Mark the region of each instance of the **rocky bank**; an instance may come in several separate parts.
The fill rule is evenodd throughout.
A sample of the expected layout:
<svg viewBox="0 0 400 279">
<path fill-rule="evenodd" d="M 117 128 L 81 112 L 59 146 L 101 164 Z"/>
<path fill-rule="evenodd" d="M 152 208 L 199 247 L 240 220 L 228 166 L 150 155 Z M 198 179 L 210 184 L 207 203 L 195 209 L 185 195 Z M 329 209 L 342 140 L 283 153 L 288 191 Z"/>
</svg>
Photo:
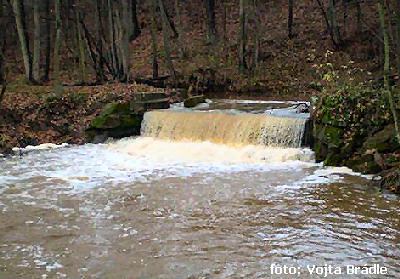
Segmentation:
<svg viewBox="0 0 400 279">
<path fill-rule="evenodd" d="M 378 174 L 382 176 L 381 185 L 394 192 L 400 193 L 400 145 L 397 140 L 391 112 L 389 108 L 387 97 L 384 91 L 377 89 L 357 87 L 344 87 L 334 93 L 324 94 L 314 100 L 313 123 L 314 147 L 317 161 L 323 161 L 325 165 L 336 166 L 347 166 L 355 171 L 367 174 Z M 400 114 L 400 103 L 397 99 L 397 109 Z"/>
</svg>

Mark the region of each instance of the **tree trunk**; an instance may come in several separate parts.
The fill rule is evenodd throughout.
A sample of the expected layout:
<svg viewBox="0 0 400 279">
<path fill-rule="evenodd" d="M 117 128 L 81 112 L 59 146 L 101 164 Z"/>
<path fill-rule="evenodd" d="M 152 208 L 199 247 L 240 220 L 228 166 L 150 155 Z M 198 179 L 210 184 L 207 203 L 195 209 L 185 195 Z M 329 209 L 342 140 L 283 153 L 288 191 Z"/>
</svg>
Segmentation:
<svg viewBox="0 0 400 279">
<path fill-rule="evenodd" d="M 357 16 L 357 31 L 359 34 L 362 33 L 362 13 L 361 4 L 361 0 L 356 0 Z"/>
<path fill-rule="evenodd" d="M 0 106 L 1 104 L 3 99 L 6 91 L 7 84 L 5 74 L 5 67 L 4 52 L 5 40 L 4 38 L 0 38 L 0 82 L 1 86 L 0 97 Z"/>
<path fill-rule="evenodd" d="M 41 20 L 40 16 L 41 6 L 41 0 L 35 0 L 33 1 L 34 25 L 34 41 L 33 62 L 33 70 L 32 68 L 33 74 L 33 79 L 37 82 L 41 81 L 40 80 L 40 65 L 41 43 Z"/>
<path fill-rule="evenodd" d="M 118 68 L 118 63 L 116 47 L 116 42 L 115 44 L 116 39 L 114 25 L 115 25 L 114 21 L 112 0 L 108 0 L 108 14 L 109 34 L 109 39 L 111 46 L 110 55 L 112 68 L 113 70 L 113 75 L 114 79 L 116 78 L 118 74 L 116 69 Z"/>
<path fill-rule="evenodd" d="M 293 12 L 294 0 L 289 0 L 288 3 L 288 36 L 290 39 L 293 38 Z"/>
<path fill-rule="evenodd" d="M 180 54 L 181 58 L 187 57 L 186 56 L 186 50 L 183 43 L 184 37 L 184 32 L 183 30 L 181 17 L 179 4 L 179 0 L 175 0 L 174 2 L 177 21 L 177 27 L 178 37 L 177 41 L 180 52 Z"/>
<path fill-rule="evenodd" d="M 86 82 L 86 64 L 85 53 L 85 49 L 82 31 L 81 24 L 80 25 L 81 18 L 81 14 L 80 12 L 76 10 L 75 13 L 76 20 L 77 38 L 77 43 L 79 55 L 79 59 L 80 79 L 80 83 L 83 84 Z"/>
<path fill-rule="evenodd" d="M 131 33 L 130 38 L 131 41 L 136 39 L 141 33 L 141 29 L 138 21 L 137 14 L 137 1 L 135 0 L 131 0 L 131 15 L 132 25 L 132 29 Z"/>
<path fill-rule="evenodd" d="M 153 79 L 155 79 L 159 77 L 158 66 L 158 52 L 157 33 L 156 12 L 157 5 L 155 0 L 150 3 L 151 15 L 151 31 L 152 51 L 152 70 Z"/>
<path fill-rule="evenodd" d="M 396 42 L 396 61 L 397 71 L 400 76 L 400 0 L 396 0 L 396 8 L 395 15 L 396 21 L 395 19 L 396 25 L 396 30 L 395 34 Z"/>
<path fill-rule="evenodd" d="M 243 75 L 246 69 L 247 68 L 245 59 L 246 45 L 246 14 L 245 10 L 246 0 L 240 0 L 240 5 L 239 10 L 240 8 L 239 17 L 239 29 L 240 27 L 239 34 L 238 42 L 239 50 L 238 48 L 239 68 L 239 73 Z"/>
<path fill-rule="evenodd" d="M 334 35 L 333 29 L 331 25 L 329 17 L 326 12 L 324 6 L 323 2 L 320 0 L 316 0 L 323 16 L 327 27 L 327 29 L 331 38 L 331 40 L 335 48 L 337 48 L 338 47 L 338 43 L 335 38 L 335 33 Z M 328 1 L 333 1 L 331 0 L 330 0 Z"/>
<path fill-rule="evenodd" d="M 258 5 L 257 0 L 253 0 L 253 8 L 254 28 L 254 70 L 257 71 L 259 67 L 259 62 L 260 44 L 260 21 L 258 9 Z"/>
<path fill-rule="evenodd" d="M 96 81 L 97 83 L 101 83 L 105 78 L 104 73 L 104 56 L 103 52 L 104 48 L 103 40 L 105 40 L 102 17 L 102 8 L 103 8 L 101 0 L 96 0 L 96 17 L 95 21 L 96 37 L 96 43 L 99 50 L 98 53 L 94 62 L 95 64 L 94 66 L 96 74 Z"/>
<path fill-rule="evenodd" d="M 339 45 L 341 44 L 341 36 L 339 28 L 337 21 L 336 12 L 336 1 L 334 0 L 329 0 L 328 13 L 329 20 L 330 22 L 330 26 L 336 42 L 338 46 Z"/>
<path fill-rule="evenodd" d="M 175 83 L 177 81 L 176 77 L 176 73 L 172 62 L 171 51 L 169 38 L 168 33 L 168 29 L 169 23 L 165 8 L 163 1 L 164 0 L 158 0 L 158 2 L 162 18 L 162 27 L 163 39 L 164 45 L 165 59 L 167 66 L 169 72 Z"/>
<path fill-rule="evenodd" d="M 130 78 L 130 64 L 129 45 L 131 34 L 130 28 L 131 24 L 129 14 L 130 13 L 129 8 L 129 1 L 132 1 L 130 0 L 122 0 L 122 10 L 121 29 L 122 35 L 121 33 L 122 38 L 121 43 L 122 63 L 123 67 L 123 74 L 122 81 L 124 81 L 129 82 Z"/>
<path fill-rule="evenodd" d="M 4 52 L 5 48 L 5 33 L 1 31 L 0 36 L 0 83 L 1 87 L 0 96 L 0 106 L 1 104 L 3 99 L 6 91 L 6 87 L 5 66 Z M 5 30 L 5 13 L 3 10 L 3 2 L 4 1 L 0 0 L 0 26 L 1 30 Z"/>
<path fill-rule="evenodd" d="M 174 24 L 166 9 L 163 1 L 159 1 L 159 7 L 162 19 L 166 24 L 165 26 L 167 31 L 167 35 L 169 33 L 171 37 L 176 38 L 179 36 L 177 32 Z M 165 21 L 166 19 L 166 23 Z"/>
<path fill-rule="evenodd" d="M 348 0 L 342 0 L 343 14 L 343 35 L 344 39 L 346 37 L 347 29 L 348 10 Z"/>
<path fill-rule="evenodd" d="M 392 113 L 394 120 L 397 138 L 397 139 L 400 144 L 400 132 L 397 113 L 389 81 L 390 73 L 390 48 L 389 37 L 385 25 L 385 13 L 384 4 L 382 0 L 378 4 L 380 22 L 382 30 L 384 41 L 384 86 L 386 91 L 388 95 L 389 103 Z"/>
<path fill-rule="evenodd" d="M 24 63 L 25 72 L 25 76 L 27 80 L 31 82 L 33 81 L 32 68 L 32 61 L 31 54 L 29 48 L 29 42 L 25 20 L 25 14 L 23 2 L 22 0 L 12 0 L 13 11 L 15 16 L 16 23 L 19 40 L 22 54 Z"/>
<path fill-rule="evenodd" d="M 211 44 L 215 44 L 217 37 L 216 21 L 215 10 L 215 0 L 203 0 L 205 1 L 205 5 L 207 17 L 207 42 Z"/>
<path fill-rule="evenodd" d="M 227 40 L 227 5 L 226 0 L 223 0 L 223 18 L 222 16 L 223 23 L 222 21 L 223 29 L 223 38 L 224 50 L 226 50 Z"/>
<path fill-rule="evenodd" d="M 48 81 L 50 76 L 50 72 L 51 54 L 51 34 L 50 13 L 50 0 L 45 0 L 44 3 L 44 7 L 46 15 L 45 18 L 45 28 L 44 33 L 45 31 L 45 57 L 44 76 L 44 81 Z"/>
<path fill-rule="evenodd" d="M 61 93 L 60 67 L 61 53 L 60 54 L 61 46 L 61 31 L 62 33 L 61 24 L 62 24 L 61 19 L 61 0 L 55 0 L 55 31 L 56 33 L 54 47 L 54 68 L 53 70 L 56 88 L 56 94 Z"/>
</svg>

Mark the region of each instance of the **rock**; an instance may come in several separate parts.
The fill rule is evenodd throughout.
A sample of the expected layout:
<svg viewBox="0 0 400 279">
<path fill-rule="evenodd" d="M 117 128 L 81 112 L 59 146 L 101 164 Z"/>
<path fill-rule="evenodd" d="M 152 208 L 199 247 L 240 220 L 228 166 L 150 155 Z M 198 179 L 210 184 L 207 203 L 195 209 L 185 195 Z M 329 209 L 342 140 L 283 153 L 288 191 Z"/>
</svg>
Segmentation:
<svg viewBox="0 0 400 279">
<path fill-rule="evenodd" d="M 302 146 L 306 146 L 313 147 L 314 145 L 313 128 L 313 124 L 312 120 L 308 119 L 305 124 L 304 133 L 302 141 Z"/>
<path fill-rule="evenodd" d="M 383 170 L 382 169 L 375 160 L 373 154 L 364 154 L 362 155 L 354 156 L 354 157 L 347 161 L 346 161 L 345 165 L 357 172 L 360 172 L 364 174 L 374 174 L 379 172 Z"/>
<path fill-rule="evenodd" d="M 400 145 L 397 142 L 396 136 L 395 129 L 394 125 L 387 125 L 384 129 L 367 138 L 363 145 L 363 150 L 369 150 L 374 149 L 381 153 L 385 153 L 392 152 L 398 149 L 400 149 Z"/>
<path fill-rule="evenodd" d="M 398 166 L 394 168 L 393 168 L 386 173 L 383 177 L 382 181 L 381 182 L 381 186 L 395 193 L 400 194 L 400 167 Z"/>
<path fill-rule="evenodd" d="M 91 122 L 90 126 L 87 130 L 86 133 L 88 141 L 97 143 L 105 140 L 109 137 L 118 138 L 136 135 L 140 135 L 141 122 L 143 118 L 143 114 L 139 114 L 131 111 L 129 103 L 111 103 L 106 105 L 102 112 Z"/>
<path fill-rule="evenodd" d="M 107 104 L 102 111 L 99 116 L 93 119 L 89 127 L 86 131 L 88 141 L 97 143 L 105 141 L 108 137 L 119 138 L 140 135 L 141 123 L 142 122 L 144 113 L 149 110 L 156 109 L 165 109 L 170 107 L 169 99 L 165 93 L 136 93 L 132 101 L 124 103 L 119 103 L 115 102 Z"/>
<path fill-rule="evenodd" d="M 334 148 L 328 150 L 327 155 L 324 161 L 324 165 L 331 166 L 341 166 L 343 163 L 344 156 L 341 154 L 340 149 Z"/>
<path fill-rule="evenodd" d="M 326 144 L 329 148 L 337 148 L 343 145 L 343 138 L 344 130 L 343 128 L 327 125 L 316 124 L 315 126 L 314 133 L 315 138 L 319 141 Z"/>
<path fill-rule="evenodd" d="M 165 93 L 160 93 L 156 92 L 154 93 L 138 93 L 134 95 L 134 99 L 130 104 L 130 109 L 136 113 L 143 113 L 149 110 L 158 109 L 167 109 L 170 107 L 169 98 Z"/>
<path fill-rule="evenodd" d="M 184 105 L 186 108 L 190 108 L 194 107 L 199 104 L 201 103 L 205 103 L 205 99 L 204 95 L 198 95 L 200 96 L 196 96 L 190 97 L 185 100 L 184 101 Z"/>
<path fill-rule="evenodd" d="M 300 103 L 302 104 L 297 105 L 296 109 L 296 113 L 309 113 L 310 111 L 310 107 L 309 105 L 305 103 Z"/>
</svg>

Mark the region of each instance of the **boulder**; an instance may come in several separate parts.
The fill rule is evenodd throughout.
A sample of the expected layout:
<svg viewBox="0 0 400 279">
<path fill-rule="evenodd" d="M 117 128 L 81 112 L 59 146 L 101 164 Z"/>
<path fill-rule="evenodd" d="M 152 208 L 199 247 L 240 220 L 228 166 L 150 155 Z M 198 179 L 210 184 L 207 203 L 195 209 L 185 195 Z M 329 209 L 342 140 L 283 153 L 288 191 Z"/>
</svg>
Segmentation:
<svg viewBox="0 0 400 279">
<path fill-rule="evenodd" d="M 170 105 L 168 96 L 164 93 L 154 92 L 156 93 L 136 93 L 132 101 L 123 103 L 114 102 L 106 105 L 98 116 L 92 120 L 89 127 L 86 131 L 88 141 L 97 143 L 105 141 L 108 137 L 117 138 L 140 135 L 141 124 L 145 112 L 154 109 L 167 109 Z"/>
<path fill-rule="evenodd" d="M 361 155 L 357 155 L 346 161 L 345 165 L 357 172 L 359 172 L 365 174 L 374 174 L 379 172 L 383 170 L 382 169 L 375 160 L 374 155 L 372 154 L 365 154 Z"/>
<path fill-rule="evenodd" d="M 130 102 L 130 109 L 136 113 L 143 113 L 149 110 L 158 109 L 168 109 L 170 106 L 169 97 L 164 93 L 138 93 L 134 95 L 134 100 Z"/>
<path fill-rule="evenodd" d="M 101 142 L 105 140 L 109 137 L 118 138 L 136 135 L 139 135 L 140 133 L 141 122 L 143 118 L 143 114 L 139 114 L 131 111 L 129 103 L 108 103 L 98 117 L 94 118 L 86 132 L 88 141 L 93 142 Z"/>
<path fill-rule="evenodd" d="M 392 125 L 388 125 L 382 130 L 367 138 L 364 143 L 362 147 L 364 151 L 374 149 L 381 153 L 385 153 L 392 152 L 396 150 L 400 149 L 400 146 L 397 141 L 396 136 L 395 128 L 393 124 Z"/>
<path fill-rule="evenodd" d="M 184 100 L 184 107 L 189 108 L 195 107 L 196 106 L 201 103 L 203 103 L 205 102 L 205 98 L 204 95 L 200 95 L 198 96 L 193 96 L 188 98 Z"/>
</svg>

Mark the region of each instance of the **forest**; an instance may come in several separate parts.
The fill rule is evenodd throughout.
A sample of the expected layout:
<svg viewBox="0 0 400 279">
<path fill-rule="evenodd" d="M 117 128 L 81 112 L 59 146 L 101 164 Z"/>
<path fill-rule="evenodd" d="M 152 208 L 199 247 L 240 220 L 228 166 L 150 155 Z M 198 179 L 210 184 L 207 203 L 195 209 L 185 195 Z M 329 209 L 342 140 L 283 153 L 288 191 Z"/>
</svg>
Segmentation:
<svg viewBox="0 0 400 279">
<path fill-rule="evenodd" d="M 384 36 L 379 15 L 381 6 L 392 63 L 393 74 L 399 70 L 400 60 L 397 56 L 399 45 L 399 3 L 395 1 L 320 0 L 260 1 L 247 0 L 243 1 L 158 1 L 75 1 L 71 0 L 59 1 L 3 1 L 1 7 L 1 28 L 8 31 L 1 34 L 1 80 L 12 82 L 19 80 L 31 85 L 61 84 L 72 85 L 100 85 L 109 82 L 131 83 L 143 79 L 167 79 L 170 84 L 188 86 L 188 76 L 200 70 L 210 70 L 219 85 L 226 85 L 240 79 L 240 85 L 232 84 L 232 91 L 239 91 L 246 84 L 265 88 L 269 91 L 282 93 L 300 88 L 305 91 L 310 80 L 311 68 L 327 60 L 323 58 L 328 50 L 335 54 L 334 60 L 341 66 L 350 61 L 374 74 L 383 69 L 384 57 Z M 278 77 L 273 75 L 279 69 Z"/>
</svg>

